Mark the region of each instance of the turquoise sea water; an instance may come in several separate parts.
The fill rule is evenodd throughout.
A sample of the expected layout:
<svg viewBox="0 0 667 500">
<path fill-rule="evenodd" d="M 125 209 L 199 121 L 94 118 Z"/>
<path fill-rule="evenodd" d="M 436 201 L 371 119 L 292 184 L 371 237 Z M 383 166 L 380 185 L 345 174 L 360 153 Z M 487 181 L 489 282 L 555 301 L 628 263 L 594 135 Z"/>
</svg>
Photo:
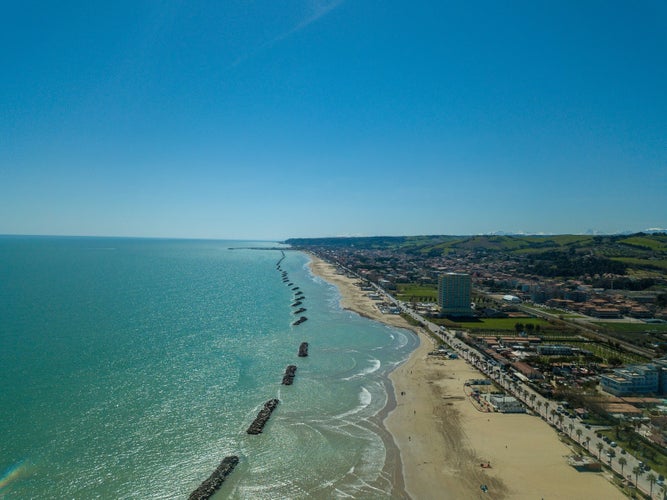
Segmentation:
<svg viewBox="0 0 667 500">
<path fill-rule="evenodd" d="M 387 374 L 415 348 L 417 341 L 411 333 L 384 326 L 340 309 L 337 289 L 310 274 L 307 255 L 287 250 L 280 266 L 304 293 L 307 321 L 294 327 L 294 291 L 284 283 L 276 264 L 282 256 L 273 243 L 99 238 L 0 237 L 0 498 L 186 498 L 215 468 L 224 455 L 239 454 L 241 462 L 220 491 L 219 498 L 389 497 L 392 493 L 390 445 L 377 416 L 388 402 Z M 265 401 L 275 396 L 282 401 L 261 436 L 249 436 L 245 431 Z M 298 365 L 294 386 L 280 385 L 287 364 Z M 301 341 L 310 342 L 310 357 L 297 358 L 297 350 Z"/>
</svg>

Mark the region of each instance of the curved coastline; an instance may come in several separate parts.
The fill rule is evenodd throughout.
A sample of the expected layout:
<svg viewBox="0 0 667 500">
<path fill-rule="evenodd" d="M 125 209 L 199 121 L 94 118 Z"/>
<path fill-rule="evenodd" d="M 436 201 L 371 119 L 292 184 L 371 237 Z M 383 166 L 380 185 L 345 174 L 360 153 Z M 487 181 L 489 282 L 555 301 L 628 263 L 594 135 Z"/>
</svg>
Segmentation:
<svg viewBox="0 0 667 500">
<path fill-rule="evenodd" d="M 339 274 L 333 265 L 310 253 L 306 253 L 310 259 L 309 267 L 312 273 L 320 278 L 337 287 L 341 296 L 341 306 L 371 320 L 379 321 L 392 326 L 409 330 L 417 334 L 417 330 L 400 316 L 393 316 L 385 318 L 378 318 L 379 312 L 372 301 L 359 289 L 353 284 L 353 280 Z M 383 469 L 382 474 L 392 485 L 392 498 L 411 498 L 406 489 L 404 477 L 405 473 L 401 456 L 401 452 L 394 435 L 387 426 L 385 422 L 387 418 L 397 407 L 396 391 L 392 376 L 398 367 L 406 363 L 407 359 L 390 371 L 387 377 L 383 380 L 387 396 L 387 401 L 385 405 L 369 422 L 375 426 L 375 431 L 379 434 L 385 445 L 387 455 Z M 416 350 L 423 344 L 423 337 L 419 335 L 419 343 Z"/>
<path fill-rule="evenodd" d="M 313 274 L 336 286 L 341 294 L 341 306 L 368 318 L 415 332 L 419 338 L 419 344 L 404 362 L 394 367 L 385 381 L 388 395 L 386 405 L 372 420 L 386 445 L 387 453 L 383 474 L 393 485 L 392 498 L 431 498 L 452 499 L 463 498 L 528 499 L 544 497 L 577 499 L 600 498 L 626 498 L 600 473 L 580 473 L 568 465 L 566 458 L 572 451 L 558 437 L 551 427 L 540 419 L 527 414 L 480 413 L 466 398 L 463 389 L 465 380 L 481 375 L 463 360 L 444 360 L 428 354 L 433 350 L 434 340 L 421 329 L 410 325 L 400 316 L 380 313 L 372 300 L 354 284 L 358 281 L 339 273 L 335 266 L 308 252 Z M 490 462 L 490 468 L 480 466 Z"/>
</svg>

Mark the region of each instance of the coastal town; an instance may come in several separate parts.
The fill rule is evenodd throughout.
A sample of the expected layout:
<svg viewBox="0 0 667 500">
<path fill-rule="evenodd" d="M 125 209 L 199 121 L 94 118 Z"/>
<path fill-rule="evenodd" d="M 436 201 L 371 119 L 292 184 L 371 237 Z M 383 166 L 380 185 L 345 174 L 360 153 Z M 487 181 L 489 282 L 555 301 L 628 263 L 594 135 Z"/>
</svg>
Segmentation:
<svg viewBox="0 0 667 500">
<path fill-rule="evenodd" d="M 483 375 L 466 381 L 464 394 L 477 411 L 504 414 L 529 413 L 549 424 L 571 451 L 567 463 L 577 471 L 602 473 L 627 497 L 663 498 L 666 492 L 667 456 L 667 360 L 664 347 L 667 333 L 666 280 L 658 264 L 664 260 L 665 235 L 637 235 L 627 238 L 631 244 L 654 245 L 650 265 L 639 272 L 614 264 L 623 261 L 596 257 L 590 244 L 606 244 L 602 241 L 567 249 L 552 259 L 558 264 L 540 267 L 542 259 L 489 248 L 494 238 L 475 237 L 449 252 L 442 246 L 415 251 L 375 241 L 289 241 L 296 247 L 334 265 L 342 275 L 354 280 L 360 291 L 368 297 L 382 315 L 403 317 L 411 324 L 428 332 L 436 346 L 428 355 L 443 360 L 462 359 Z M 576 275 L 570 272 L 554 275 L 553 267 L 567 268 L 566 258 L 577 261 L 584 254 L 591 267 L 580 266 Z M 552 246 L 546 237 L 537 244 Z"/>
</svg>

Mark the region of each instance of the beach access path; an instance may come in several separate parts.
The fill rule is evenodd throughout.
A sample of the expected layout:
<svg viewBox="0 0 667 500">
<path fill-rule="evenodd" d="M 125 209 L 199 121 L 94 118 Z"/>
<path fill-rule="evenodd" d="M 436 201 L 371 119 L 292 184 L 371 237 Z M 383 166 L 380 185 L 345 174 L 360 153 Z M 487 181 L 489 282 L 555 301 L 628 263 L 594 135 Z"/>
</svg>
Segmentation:
<svg viewBox="0 0 667 500">
<path fill-rule="evenodd" d="M 405 362 L 390 375 L 397 405 L 383 422 L 399 448 L 405 488 L 410 497 L 416 499 L 589 499 L 593 498 L 620 499 L 626 498 L 602 473 L 578 472 L 567 464 L 567 456 L 573 452 L 560 441 L 554 429 L 538 417 L 525 414 L 505 414 L 480 412 L 466 397 L 463 386 L 466 380 L 484 376 L 462 359 L 451 360 L 429 355 L 436 343 L 423 329 L 411 325 L 401 316 L 381 313 L 372 299 L 356 285 L 360 281 L 340 273 L 337 268 L 312 254 L 310 268 L 314 274 L 337 286 L 341 295 L 341 306 L 367 317 L 397 327 L 409 329 L 419 335 L 420 345 Z"/>
</svg>

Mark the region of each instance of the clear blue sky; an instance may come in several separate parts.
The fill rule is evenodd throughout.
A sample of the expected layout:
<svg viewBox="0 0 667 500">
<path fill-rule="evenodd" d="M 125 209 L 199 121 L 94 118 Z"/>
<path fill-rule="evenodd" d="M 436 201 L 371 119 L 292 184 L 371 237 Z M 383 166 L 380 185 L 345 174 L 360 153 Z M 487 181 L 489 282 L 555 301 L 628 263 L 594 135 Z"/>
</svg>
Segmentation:
<svg viewBox="0 0 667 500">
<path fill-rule="evenodd" d="M 667 5 L 664 0 L 620 1 L 501 1 L 285 0 L 57 2 L 4 1 L 0 23 L 0 234 L 49 234 L 281 239 L 294 236 L 449 234 L 476 234 L 501 230 L 511 232 L 581 233 L 591 229 L 606 232 L 667 227 Z"/>
</svg>

